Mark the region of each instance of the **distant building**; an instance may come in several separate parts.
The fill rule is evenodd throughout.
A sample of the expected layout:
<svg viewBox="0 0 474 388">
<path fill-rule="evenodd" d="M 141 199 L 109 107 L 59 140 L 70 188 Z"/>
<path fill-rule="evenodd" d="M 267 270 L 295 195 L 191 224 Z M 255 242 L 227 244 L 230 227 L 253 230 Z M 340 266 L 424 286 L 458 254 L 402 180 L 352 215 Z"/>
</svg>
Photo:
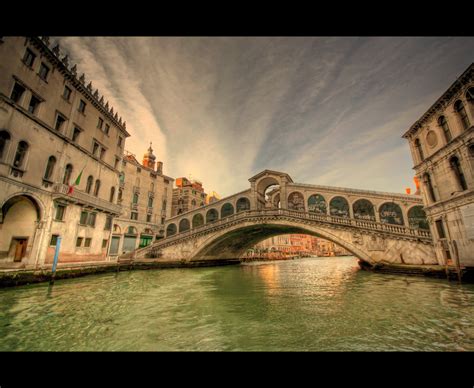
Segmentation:
<svg viewBox="0 0 474 388">
<path fill-rule="evenodd" d="M 133 154 L 127 153 L 123 158 L 118 197 L 118 202 L 122 207 L 121 215 L 114 220 L 109 255 L 114 256 L 134 250 L 149 245 L 153 240 L 164 236 L 163 226 L 165 219 L 171 217 L 172 190 L 174 179 L 163 174 L 163 162 L 157 162 L 151 146 L 144 155 L 141 165 Z"/>
<path fill-rule="evenodd" d="M 264 257 L 269 253 L 279 253 L 284 256 L 310 255 L 319 256 L 332 256 L 351 255 L 348 251 L 327 240 L 304 234 L 288 234 L 271 237 L 255 245 L 251 251 L 256 254 Z M 270 255 L 270 259 L 276 255 Z"/>
<path fill-rule="evenodd" d="M 192 181 L 185 177 L 176 178 L 176 188 L 173 189 L 172 198 L 172 203 L 171 216 L 175 216 L 192 210 L 202 206 L 206 205 L 207 194 L 205 192 L 201 182 L 196 180 Z"/>
<path fill-rule="evenodd" d="M 222 198 L 214 191 L 211 192 L 211 193 L 207 195 L 206 204 L 211 204 L 216 202 L 220 200 Z"/>
<path fill-rule="evenodd" d="M 426 214 L 433 239 L 439 264 L 443 264 L 470 267 L 474 267 L 474 76 L 474 64 L 471 64 L 466 70 L 442 95 L 410 128 L 403 136 L 409 143 L 417 178 L 422 183 L 421 188 Z"/>
</svg>

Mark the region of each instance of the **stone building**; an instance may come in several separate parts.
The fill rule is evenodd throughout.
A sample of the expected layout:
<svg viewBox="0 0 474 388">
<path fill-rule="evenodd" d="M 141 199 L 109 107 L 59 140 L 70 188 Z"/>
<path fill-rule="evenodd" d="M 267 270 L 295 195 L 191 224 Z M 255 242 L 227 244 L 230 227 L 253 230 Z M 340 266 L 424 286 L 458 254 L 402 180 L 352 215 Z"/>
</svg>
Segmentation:
<svg viewBox="0 0 474 388">
<path fill-rule="evenodd" d="M 410 128 L 403 136 L 409 143 L 417 178 L 420 181 L 424 207 L 435 246 L 436 253 L 439 264 L 455 265 L 459 267 L 474 267 L 474 77 L 474 64 L 471 64 L 427 111 Z"/>
<path fill-rule="evenodd" d="M 163 175 L 163 162 L 157 162 L 151 146 L 144 155 L 142 165 L 138 161 L 134 155 L 126 152 L 123 158 L 118 195 L 118 202 L 122 207 L 122 214 L 114 220 L 109 255 L 114 256 L 131 251 L 149 245 L 153 240 L 164 236 L 164 221 L 171 216 L 172 190 L 174 179 Z"/>
<path fill-rule="evenodd" d="M 172 200 L 172 217 L 193 210 L 202 206 L 206 205 L 206 201 L 207 195 L 202 187 L 202 183 L 196 180 L 191 181 L 185 177 L 176 178 L 176 188 L 173 189 Z"/>
<path fill-rule="evenodd" d="M 67 55 L 62 56 L 58 46 L 51 49 L 47 38 L 4 37 L 0 42 L 0 149 L 0 263 L 16 262 L 22 265 L 39 265 L 52 261 L 58 237 L 61 237 L 61 261 L 89 261 L 106 260 L 112 219 L 120 214 L 120 207 L 116 202 L 120 162 L 125 141 L 129 135 L 125 124 L 92 86 L 91 82 L 86 83 L 85 75 L 78 75 L 76 65 L 70 68 Z"/>
</svg>

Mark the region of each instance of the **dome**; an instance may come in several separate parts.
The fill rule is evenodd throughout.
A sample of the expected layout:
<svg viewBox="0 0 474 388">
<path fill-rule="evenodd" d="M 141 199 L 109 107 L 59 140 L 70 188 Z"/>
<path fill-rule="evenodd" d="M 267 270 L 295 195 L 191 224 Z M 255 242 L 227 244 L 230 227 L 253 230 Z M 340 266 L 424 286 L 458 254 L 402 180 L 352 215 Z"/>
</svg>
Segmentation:
<svg viewBox="0 0 474 388">
<path fill-rule="evenodd" d="M 151 144 L 150 142 L 150 147 L 148 149 L 148 153 L 147 151 L 144 155 L 144 159 L 155 160 L 157 156 L 153 155 L 153 149 L 151 148 Z"/>
</svg>

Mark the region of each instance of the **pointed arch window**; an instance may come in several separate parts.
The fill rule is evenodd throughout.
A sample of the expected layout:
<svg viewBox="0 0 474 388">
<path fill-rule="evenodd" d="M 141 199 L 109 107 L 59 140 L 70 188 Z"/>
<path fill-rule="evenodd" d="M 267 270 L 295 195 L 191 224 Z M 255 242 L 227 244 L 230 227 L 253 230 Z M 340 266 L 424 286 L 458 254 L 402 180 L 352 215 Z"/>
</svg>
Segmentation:
<svg viewBox="0 0 474 388">
<path fill-rule="evenodd" d="M 454 106 L 454 107 L 461 121 L 463 128 L 464 129 L 468 129 L 470 125 L 469 119 L 466 111 L 464 105 L 461 100 L 457 100 Z"/>
<path fill-rule="evenodd" d="M 447 143 L 451 141 L 452 139 L 451 133 L 446 119 L 445 116 L 441 116 L 440 118 L 439 116 L 438 123 L 439 125 L 443 130 L 444 135 Z"/>
<path fill-rule="evenodd" d="M 90 175 L 87 180 L 86 187 L 86 193 L 90 194 L 90 193 L 92 189 L 93 181 L 93 177 L 94 176 Z"/>
<path fill-rule="evenodd" d="M 96 196 L 97 198 L 100 188 L 100 182 L 101 184 L 100 180 L 96 180 L 94 190 L 94 196 Z"/>
<path fill-rule="evenodd" d="M 50 156 L 48 160 L 44 176 L 45 181 L 46 180 L 50 180 L 52 176 L 56 162 L 56 158 L 54 156 Z"/>
<path fill-rule="evenodd" d="M 454 156 L 450 158 L 450 165 L 455 175 L 458 184 L 462 191 L 467 190 L 467 186 L 464 174 L 463 173 L 458 157 Z"/>
<path fill-rule="evenodd" d="M 63 180 L 63 184 L 69 185 L 69 182 L 71 178 L 72 174 L 73 168 L 72 164 L 67 164 L 66 166 L 64 175 Z"/>
<path fill-rule="evenodd" d="M 430 175 L 427 173 L 426 172 L 423 176 L 423 178 L 424 184 L 428 192 L 429 199 L 433 202 L 435 202 L 437 201 L 433 187 Z"/>
<path fill-rule="evenodd" d="M 418 138 L 416 139 L 415 140 L 415 146 L 421 163 L 424 159 L 424 157 L 422 148 L 420 140 Z"/>
<path fill-rule="evenodd" d="M 7 146 L 11 138 L 9 133 L 7 131 L 3 130 L 1 131 L 0 132 L 0 160 L 2 160 L 7 150 Z"/>
</svg>

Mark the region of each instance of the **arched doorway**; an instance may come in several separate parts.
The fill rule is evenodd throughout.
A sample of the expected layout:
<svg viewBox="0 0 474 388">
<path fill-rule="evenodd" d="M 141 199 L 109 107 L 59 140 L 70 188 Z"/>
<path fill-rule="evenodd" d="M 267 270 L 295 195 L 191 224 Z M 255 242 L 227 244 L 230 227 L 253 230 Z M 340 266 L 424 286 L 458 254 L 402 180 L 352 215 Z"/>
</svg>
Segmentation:
<svg viewBox="0 0 474 388">
<path fill-rule="evenodd" d="M 0 235 L 0 262 L 18 262 L 27 261 L 31 254 L 31 250 L 35 236 L 37 222 L 41 220 L 41 209 L 38 203 L 33 197 L 26 195 L 19 195 L 11 198 L 6 201 L 1 208 L 0 221 L 2 228 Z"/>
</svg>

